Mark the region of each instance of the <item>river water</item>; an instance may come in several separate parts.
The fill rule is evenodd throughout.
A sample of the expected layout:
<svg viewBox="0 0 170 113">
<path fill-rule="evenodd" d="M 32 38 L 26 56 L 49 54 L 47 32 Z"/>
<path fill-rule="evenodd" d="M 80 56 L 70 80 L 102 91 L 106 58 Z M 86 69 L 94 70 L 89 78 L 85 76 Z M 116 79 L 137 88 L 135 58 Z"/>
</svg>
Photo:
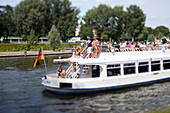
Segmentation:
<svg viewBox="0 0 170 113">
<path fill-rule="evenodd" d="M 10 58 L 0 59 L 0 113 L 59 113 L 65 112 L 70 113 L 80 113 L 84 112 L 105 113 L 142 113 L 166 108 L 170 108 L 170 82 L 157 83 L 147 86 L 126 89 L 118 91 L 111 91 L 93 94 L 75 96 L 73 95 L 66 96 L 62 95 L 55 95 L 48 92 L 45 89 L 41 84 L 41 78 L 45 75 L 45 71 L 43 61 L 34 69 L 32 68 L 36 57 L 27 57 L 25 58 Z M 58 58 L 58 56 L 48 56 L 46 58 L 48 73 L 52 73 L 56 72 L 57 68 L 57 64 L 54 64 L 53 61 L 54 58 Z M 62 66 L 65 70 L 69 65 L 63 63 Z"/>
</svg>

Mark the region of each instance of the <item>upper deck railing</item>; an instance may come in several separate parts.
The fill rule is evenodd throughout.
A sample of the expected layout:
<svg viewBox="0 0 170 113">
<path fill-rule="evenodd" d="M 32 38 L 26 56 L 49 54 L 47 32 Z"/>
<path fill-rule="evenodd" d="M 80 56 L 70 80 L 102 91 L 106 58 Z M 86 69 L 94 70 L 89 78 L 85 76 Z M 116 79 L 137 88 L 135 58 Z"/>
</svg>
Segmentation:
<svg viewBox="0 0 170 113">
<path fill-rule="evenodd" d="M 100 45 L 98 46 L 94 46 L 90 48 L 90 51 L 92 52 L 88 53 L 88 47 L 84 46 L 79 46 L 75 47 L 75 52 L 78 57 L 87 58 L 96 57 L 102 52 L 113 52 L 111 53 L 118 52 L 130 52 L 134 51 L 132 52 L 137 51 L 149 51 L 162 50 L 162 49 L 166 50 L 170 50 L 170 45 L 166 46 L 161 46 L 163 47 L 157 46 L 153 46 L 139 47 L 141 46 L 135 47 L 121 47 L 118 45 L 114 46 L 110 45 L 112 46 L 104 45 Z M 79 49 L 81 50 L 78 50 Z"/>
</svg>

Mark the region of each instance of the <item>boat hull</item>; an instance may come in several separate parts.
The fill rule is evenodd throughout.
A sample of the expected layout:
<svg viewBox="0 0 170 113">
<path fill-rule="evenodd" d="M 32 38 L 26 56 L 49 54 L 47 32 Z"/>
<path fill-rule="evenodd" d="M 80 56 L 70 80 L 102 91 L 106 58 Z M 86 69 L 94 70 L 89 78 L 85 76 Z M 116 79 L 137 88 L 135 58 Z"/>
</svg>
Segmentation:
<svg viewBox="0 0 170 113">
<path fill-rule="evenodd" d="M 96 93 L 98 92 L 111 91 L 109 90 L 114 91 L 115 91 L 127 88 L 138 87 L 146 85 L 155 84 L 153 83 L 163 82 L 170 81 L 170 77 L 164 77 L 166 78 L 157 79 L 148 81 L 138 82 L 130 84 L 117 85 L 113 86 L 104 87 L 90 88 L 58 88 L 44 85 L 43 83 L 43 85 L 46 87 L 47 91 L 51 92 L 55 94 L 60 94 L 64 95 L 62 94 L 66 95 L 75 94 L 73 95 L 82 94 Z"/>
</svg>

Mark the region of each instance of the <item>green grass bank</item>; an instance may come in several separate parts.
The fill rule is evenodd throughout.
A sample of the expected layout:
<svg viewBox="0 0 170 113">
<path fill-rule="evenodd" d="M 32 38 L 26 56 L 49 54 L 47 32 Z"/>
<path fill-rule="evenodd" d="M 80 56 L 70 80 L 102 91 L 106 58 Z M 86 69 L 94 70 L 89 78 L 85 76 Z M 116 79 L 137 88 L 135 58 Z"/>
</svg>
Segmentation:
<svg viewBox="0 0 170 113">
<path fill-rule="evenodd" d="M 165 109 L 152 112 L 148 112 L 151 113 L 170 113 L 170 107 L 169 109 Z"/>
<path fill-rule="evenodd" d="M 1 43 L 0 46 L 0 52 L 11 52 L 22 51 L 20 50 L 25 51 L 38 51 L 41 47 L 42 45 L 43 49 L 44 50 L 51 50 L 53 49 L 49 47 L 48 44 L 37 44 L 29 47 L 29 44 L 17 44 L 5 43 Z M 64 48 L 74 48 L 72 47 L 80 45 L 80 43 L 61 43 L 59 47 L 60 48 L 55 49 L 58 50 L 64 50 Z"/>
</svg>

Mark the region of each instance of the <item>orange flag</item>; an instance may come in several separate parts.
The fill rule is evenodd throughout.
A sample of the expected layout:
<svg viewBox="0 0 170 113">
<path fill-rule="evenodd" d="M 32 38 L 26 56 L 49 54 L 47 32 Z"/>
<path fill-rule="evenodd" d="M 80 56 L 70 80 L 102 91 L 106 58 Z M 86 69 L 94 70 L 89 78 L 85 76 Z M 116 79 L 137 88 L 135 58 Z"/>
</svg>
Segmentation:
<svg viewBox="0 0 170 113">
<path fill-rule="evenodd" d="M 44 58 L 42 48 L 40 48 L 40 49 L 35 62 L 33 68 L 37 67 L 35 66 L 39 64 L 39 60 L 43 60 Z"/>
</svg>

